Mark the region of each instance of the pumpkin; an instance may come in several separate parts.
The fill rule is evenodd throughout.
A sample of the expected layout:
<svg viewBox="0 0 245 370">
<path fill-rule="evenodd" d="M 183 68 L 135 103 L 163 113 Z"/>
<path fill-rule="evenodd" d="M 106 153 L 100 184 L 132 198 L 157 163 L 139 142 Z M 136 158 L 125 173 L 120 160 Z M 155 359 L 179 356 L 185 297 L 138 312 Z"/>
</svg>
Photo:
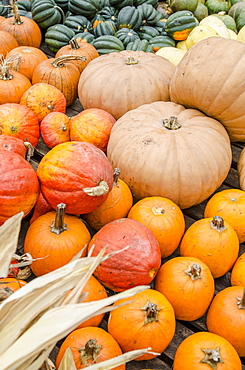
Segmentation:
<svg viewBox="0 0 245 370">
<path fill-rule="evenodd" d="M 109 113 L 104 110 L 95 108 L 88 108 L 74 116 L 70 120 L 70 140 L 75 141 L 79 141 L 88 142 L 94 145 L 100 149 L 106 153 L 109 137 L 113 126 L 116 121 L 114 117 Z"/>
<path fill-rule="evenodd" d="M 18 7 L 14 0 L 10 0 L 10 4 L 12 8 L 13 12 L 13 17 L 9 17 L 0 23 L 0 29 L 8 32 L 14 36 L 17 41 L 19 46 L 30 46 L 39 48 L 41 44 L 42 36 L 40 28 L 34 20 L 24 16 L 20 16 L 18 11 Z"/>
<path fill-rule="evenodd" d="M 105 154 L 99 149 L 92 144 L 84 142 L 71 141 L 55 145 L 41 160 L 38 167 L 37 172 L 40 181 L 43 194 L 50 205 L 54 208 L 65 198 L 67 208 L 67 212 L 73 214 L 81 214 L 91 212 L 106 200 L 108 194 L 112 187 L 113 181 L 113 169 Z"/>
<path fill-rule="evenodd" d="M 178 347 L 174 357 L 173 370 L 188 370 L 192 368 L 199 369 L 209 369 L 218 370 L 219 366 L 223 370 L 242 370 L 242 363 L 234 347 L 224 338 L 218 335 L 211 333 L 202 331 L 190 335 L 182 341 Z"/>
<path fill-rule="evenodd" d="M 233 287 L 228 287 L 217 293 L 212 302 L 207 313 L 206 322 L 208 330 L 209 331 L 216 334 L 221 336 L 229 341 L 233 346 L 236 350 L 239 356 L 245 356 L 245 340 L 244 336 L 245 318 L 245 288 L 242 286 L 231 286 Z"/>
<path fill-rule="evenodd" d="M 118 53 L 112 53 L 104 55 L 91 61 L 81 75 L 78 86 L 78 93 L 79 99 L 84 109 L 91 108 L 96 108 L 103 109 L 111 114 L 116 120 L 126 112 L 143 104 L 159 100 L 169 100 L 169 84 L 175 67 L 168 61 L 151 53 L 147 53 L 139 51 L 124 50 Z"/>
<path fill-rule="evenodd" d="M 53 209 L 47 202 L 43 196 L 41 190 L 40 192 L 34 207 L 33 209 L 33 213 L 31 219 L 30 218 L 30 223 L 31 223 L 40 216 L 49 212 L 53 211 Z"/>
<path fill-rule="evenodd" d="M 25 105 L 36 113 L 39 122 L 41 122 L 44 117 L 49 113 L 59 111 L 57 112 L 66 113 L 66 99 L 63 93 L 58 89 L 54 86 L 44 82 L 42 83 L 37 83 L 28 88 L 22 96 L 21 95 L 20 104 Z"/>
<path fill-rule="evenodd" d="M 161 256 L 159 244 L 154 235 L 146 226 L 135 220 L 125 218 L 121 218 L 110 222 L 101 228 L 92 238 L 88 247 L 88 253 L 91 251 L 92 256 L 96 256 L 106 245 L 106 254 L 117 251 L 121 251 L 110 258 L 104 261 L 95 269 L 94 274 L 97 279 L 105 286 L 117 292 L 122 291 L 135 286 L 149 284 L 155 277 L 161 263 Z"/>
<path fill-rule="evenodd" d="M 11 103 L 19 103 L 23 93 L 31 87 L 31 83 L 27 77 L 18 72 L 13 69 L 14 64 L 18 63 L 18 59 L 15 57 L 7 57 L 4 59 L 0 54 L 0 104 Z"/>
<path fill-rule="evenodd" d="M 161 292 L 169 301 L 172 305 L 177 319 L 187 321 L 193 321 L 203 316 L 207 310 L 214 296 L 214 279 L 207 265 L 197 258 L 193 257 L 185 257 L 179 256 L 171 259 L 164 263 L 160 268 L 155 279 L 155 289 Z"/>
<path fill-rule="evenodd" d="M 120 168 L 122 178 L 129 186 L 136 200 L 151 196 L 160 196 L 170 199 L 181 208 L 188 208 L 205 200 L 220 186 L 226 177 L 230 168 L 231 160 L 231 150 L 229 138 L 222 124 L 196 110 L 186 109 L 182 106 L 171 102 L 155 102 L 150 104 L 146 104 L 128 112 L 115 123 L 111 132 L 107 149 L 107 155 L 113 166 Z M 215 139 L 216 146 L 212 145 Z M 198 153 L 202 153 L 199 157 Z"/>
<path fill-rule="evenodd" d="M 40 129 L 42 138 L 45 144 L 50 148 L 52 148 L 57 145 L 61 143 L 66 142 L 70 140 L 70 119 L 65 113 L 59 112 L 51 112 L 46 115 L 40 123 Z"/>
<path fill-rule="evenodd" d="M 17 41 L 13 35 L 8 32 L 0 30 L 0 54 L 1 54 L 5 57 L 11 50 L 17 47 L 18 47 L 18 45 Z"/>
<path fill-rule="evenodd" d="M 194 257 L 198 258 L 208 266 L 214 278 L 217 278 L 222 276 L 231 269 L 238 257 L 239 249 L 239 240 L 237 234 L 233 228 L 219 216 L 213 216 L 215 217 L 201 219 L 195 222 L 188 228 L 183 237 L 180 244 L 180 255 L 183 256 Z"/>
<path fill-rule="evenodd" d="M 85 327 L 73 331 L 66 337 L 59 350 L 56 360 L 56 364 L 57 368 L 58 368 L 62 358 L 67 348 L 70 347 L 72 352 L 75 364 L 77 369 L 82 369 L 90 365 L 92 365 L 123 354 L 118 344 L 114 338 L 107 332 L 101 328 L 95 327 Z M 126 368 L 124 364 L 113 368 L 113 369 L 118 370 L 125 370 Z"/>
<path fill-rule="evenodd" d="M 217 215 L 223 218 L 236 232 L 238 236 L 240 244 L 245 241 L 245 224 L 244 226 L 245 218 L 245 191 L 238 189 L 225 189 L 214 194 L 208 201 L 205 207 L 204 212 L 204 217 L 212 217 Z"/>
<path fill-rule="evenodd" d="M 14 103 L 7 103 L 0 105 L 0 134 L 6 135 L 18 138 L 23 141 L 31 143 L 34 148 L 37 144 L 40 136 L 40 132 L 37 115 L 29 108 L 20 104 Z"/>
<path fill-rule="evenodd" d="M 88 230 L 84 223 L 76 216 L 65 214 L 65 203 L 61 203 L 57 206 L 56 211 L 52 211 L 42 215 L 32 222 L 27 231 L 24 242 L 24 253 L 29 253 L 34 260 L 30 266 L 33 272 L 36 276 L 40 276 L 50 272 L 68 263 L 80 252 L 82 252 L 81 256 L 86 256 L 86 248 L 91 238 Z"/>
<path fill-rule="evenodd" d="M 12 152 L 12 151 L 20 155 L 25 158 L 27 150 L 27 148 L 24 144 L 23 140 L 20 139 L 14 136 L 1 134 L 0 137 L 0 150 L 5 149 L 3 150 L 8 150 Z"/>
<path fill-rule="evenodd" d="M 79 70 L 80 74 L 83 71 L 90 61 L 98 57 L 99 55 L 97 51 L 94 46 L 77 37 L 69 41 L 69 45 L 66 45 L 60 48 L 55 55 L 55 59 L 56 58 L 62 55 L 79 55 L 84 57 L 84 60 L 71 60 L 71 63 L 75 64 Z"/>
<path fill-rule="evenodd" d="M 87 214 L 83 215 L 84 220 L 88 223 L 90 227 L 97 231 L 103 226 L 110 222 L 120 218 L 126 217 L 133 204 L 133 197 L 131 192 L 128 186 L 124 181 L 119 178 L 120 174 L 120 169 L 116 168 L 114 170 L 114 178 L 112 190 L 110 191 L 106 200 L 98 207 L 93 211 Z"/>
<path fill-rule="evenodd" d="M 62 55 L 57 58 L 50 58 L 43 61 L 38 64 L 35 69 L 33 73 L 32 80 L 32 84 L 41 83 L 47 83 L 54 86 L 60 90 L 64 95 L 66 99 L 66 105 L 69 106 L 76 100 L 77 96 L 77 88 L 80 75 L 79 69 L 73 64 L 68 62 L 71 60 L 80 59 L 84 60 L 85 58 L 81 56 L 76 55 L 72 56 L 66 55 Z"/>
<path fill-rule="evenodd" d="M 16 291 L 18 290 L 22 287 L 27 284 L 27 282 L 23 280 L 17 279 L 13 277 L 9 277 L 5 278 L 0 278 L 0 302 L 1 302 L 6 299 L 12 294 Z"/>
<path fill-rule="evenodd" d="M 92 275 L 91 275 L 84 287 L 84 288 L 81 293 L 81 295 L 83 294 L 87 294 L 84 299 L 82 295 L 81 303 L 82 302 L 91 302 L 106 298 L 108 297 L 108 295 L 103 285 Z M 98 327 L 100 324 L 104 316 L 104 313 L 94 316 L 87 320 L 81 323 L 77 328 L 90 327 Z"/>
<path fill-rule="evenodd" d="M 236 261 L 231 271 L 230 279 L 232 287 L 233 286 L 245 286 L 245 275 L 244 271 L 245 267 L 245 253 L 242 253 L 238 259 Z"/>
<path fill-rule="evenodd" d="M 8 57 L 13 56 L 19 56 L 20 58 L 17 68 L 18 72 L 24 75 L 31 81 L 32 79 L 33 72 L 36 67 L 41 61 L 45 60 L 49 59 L 48 58 L 44 52 L 40 49 L 35 47 L 29 46 L 18 46 L 14 48 L 8 53 Z"/>
<path fill-rule="evenodd" d="M 0 150 L 0 176 L 1 180 L 0 185 L 0 226 L 8 219 L 14 215 L 22 211 L 24 213 L 23 217 L 29 214 L 36 202 L 39 192 L 39 185 L 36 173 L 30 164 L 19 154 L 5 150 Z"/>
<path fill-rule="evenodd" d="M 243 103 L 244 85 L 240 83 L 240 76 L 244 74 L 245 70 L 245 44 L 235 40 L 228 39 L 221 37 L 211 37 L 200 41 L 191 47 L 182 59 L 175 71 L 170 86 L 170 91 L 171 101 L 186 107 L 198 109 L 207 115 L 220 121 L 226 128 L 232 141 L 243 141 L 245 138 L 244 119 L 245 113 L 245 106 Z M 224 82 L 226 87 L 223 90 Z M 232 51 L 234 47 L 234 54 Z"/>
<path fill-rule="evenodd" d="M 153 289 L 148 289 L 143 292 L 141 292 L 127 299 L 120 299 L 114 306 L 122 304 L 124 306 L 111 310 L 108 321 L 108 331 L 118 343 L 123 352 L 123 353 L 134 350 L 144 348 L 151 348 L 152 351 L 156 353 L 161 353 L 165 350 L 172 340 L 175 333 L 176 324 L 174 310 L 172 306 L 163 294 Z M 148 360 L 158 356 L 153 354 L 146 354 L 136 358 L 136 361 Z"/>
<path fill-rule="evenodd" d="M 162 197 L 151 196 L 153 197 L 147 197 L 142 199 L 133 205 L 128 214 L 128 218 L 136 220 L 148 227 L 154 234 L 160 245 L 162 259 L 163 258 L 170 256 L 178 247 L 185 230 L 185 221 L 183 213 L 177 205 L 169 199 Z"/>
</svg>

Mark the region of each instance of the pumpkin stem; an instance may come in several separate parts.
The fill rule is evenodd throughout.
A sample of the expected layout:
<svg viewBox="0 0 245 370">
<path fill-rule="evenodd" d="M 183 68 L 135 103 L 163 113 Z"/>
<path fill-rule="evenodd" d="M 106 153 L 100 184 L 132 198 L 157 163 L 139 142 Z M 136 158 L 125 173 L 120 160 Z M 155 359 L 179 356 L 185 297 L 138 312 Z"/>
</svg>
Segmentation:
<svg viewBox="0 0 245 370">
<path fill-rule="evenodd" d="M 200 279 L 202 278 L 201 271 L 201 266 L 199 264 L 193 263 L 193 264 L 188 266 L 188 270 L 184 272 L 186 273 L 186 274 L 190 276 L 192 280 Z"/>
<path fill-rule="evenodd" d="M 244 288 L 242 297 L 237 297 L 237 305 L 238 309 L 245 309 L 245 288 Z"/>
<path fill-rule="evenodd" d="M 210 222 L 211 228 L 212 228 L 218 231 L 218 232 L 222 232 L 222 231 L 226 230 L 226 228 L 224 224 L 224 219 L 222 217 L 218 216 L 214 216 L 212 220 Z"/>
<path fill-rule="evenodd" d="M 9 1 L 13 12 L 14 19 L 12 23 L 14 25 L 21 25 L 23 22 L 20 17 L 19 11 L 18 10 L 18 6 L 16 4 L 16 0 L 11 0 Z"/>
<path fill-rule="evenodd" d="M 10 73 L 10 69 L 16 70 L 18 69 L 18 65 L 20 61 L 20 56 L 16 54 L 15 54 L 10 57 L 4 59 L 4 58 L 3 54 L 0 54 L 0 79 L 3 80 L 9 80 L 13 79 L 14 76 Z"/>
<path fill-rule="evenodd" d="M 102 345 L 97 345 L 97 340 L 95 339 L 90 339 L 85 345 L 85 346 L 77 350 L 80 352 L 80 359 L 83 365 L 87 366 L 88 365 L 88 360 L 90 360 L 90 358 L 93 362 L 97 362 L 97 359 L 99 355 L 99 353 L 102 347 Z"/>
<path fill-rule="evenodd" d="M 171 130 L 175 130 L 180 128 L 181 126 L 178 121 L 177 119 L 178 118 L 177 117 L 173 117 L 173 116 L 168 119 L 164 119 L 163 122 L 164 127 Z"/>
<path fill-rule="evenodd" d="M 52 62 L 51 63 L 52 66 L 56 68 L 59 67 L 64 67 L 65 63 L 66 62 L 72 60 L 80 60 L 85 61 L 88 59 L 84 56 L 74 55 L 69 55 L 65 54 L 67 55 L 62 55 L 58 57 Z"/>
<path fill-rule="evenodd" d="M 102 196 L 108 193 L 109 191 L 109 187 L 106 181 L 102 180 L 101 180 L 98 185 L 98 186 L 93 187 L 83 188 L 83 190 L 87 195 L 92 196 Z"/>
<path fill-rule="evenodd" d="M 50 231 L 58 235 L 60 235 L 63 231 L 67 230 L 67 226 L 64 222 L 65 210 L 66 206 L 64 203 L 60 203 L 59 205 L 58 203 L 56 210 L 55 219 L 51 226 L 50 227 Z"/>
<path fill-rule="evenodd" d="M 220 348 L 215 348 L 217 349 L 202 349 L 203 353 L 204 351 L 205 357 L 199 362 L 204 363 L 210 366 L 212 370 L 217 370 L 217 365 L 224 362 L 221 357 L 220 354 Z"/>
<path fill-rule="evenodd" d="M 77 39 L 71 39 L 69 42 L 69 44 L 72 50 L 73 49 L 79 49 L 80 47 L 78 43 Z"/>
<path fill-rule="evenodd" d="M 164 208 L 160 207 L 156 205 L 155 204 L 152 208 L 152 211 L 154 215 L 160 215 L 165 213 L 165 212 Z"/>
<path fill-rule="evenodd" d="M 145 314 L 144 326 L 145 326 L 150 323 L 159 321 L 158 320 L 158 314 L 160 310 L 161 309 L 158 309 L 156 304 L 152 303 L 149 301 L 147 301 L 144 307 L 140 308 Z"/>
<path fill-rule="evenodd" d="M 135 57 L 131 56 L 129 58 L 128 56 L 125 63 L 128 65 L 138 64 L 138 61 Z"/>
<path fill-rule="evenodd" d="M 120 174 L 120 169 L 118 168 L 114 168 L 113 177 L 114 186 L 117 186 L 118 185 L 118 181 Z"/>
<path fill-rule="evenodd" d="M 34 154 L 34 148 L 32 144 L 28 142 L 24 142 L 24 145 L 27 149 L 26 159 L 29 163 L 31 158 Z"/>
</svg>

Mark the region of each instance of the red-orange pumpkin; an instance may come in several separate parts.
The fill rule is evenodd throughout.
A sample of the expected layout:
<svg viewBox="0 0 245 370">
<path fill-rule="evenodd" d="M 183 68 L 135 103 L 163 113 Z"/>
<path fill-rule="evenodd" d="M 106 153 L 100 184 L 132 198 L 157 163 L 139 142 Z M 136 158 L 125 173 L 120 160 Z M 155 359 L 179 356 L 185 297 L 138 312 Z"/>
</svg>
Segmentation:
<svg viewBox="0 0 245 370">
<path fill-rule="evenodd" d="M 122 291 L 135 286 L 149 284 L 155 277 L 161 263 L 161 254 L 159 244 L 154 235 L 146 226 L 135 220 L 126 218 L 122 218 L 111 222 L 102 227 L 92 238 L 89 244 L 88 251 L 92 251 L 92 256 L 96 256 L 106 246 L 106 254 L 116 251 L 121 251 L 110 258 L 104 261 L 98 266 L 94 272 L 95 277 L 107 287 L 115 291 Z M 123 247 L 126 249 L 122 251 Z"/>
<path fill-rule="evenodd" d="M 47 213 L 51 211 L 53 211 L 53 209 L 47 202 L 43 196 L 41 190 L 40 192 L 34 207 L 33 210 L 33 214 L 30 220 L 30 224 L 31 223 L 40 216 Z"/>
<path fill-rule="evenodd" d="M 41 135 L 44 142 L 49 148 L 52 148 L 57 145 L 61 143 L 66 142 L 70 140 L 70 119 L 65 113 L 59 112 L 51 112 L 44 117 L 40 124 Z"/>
<path fill-rule="evenodd" d="M 0 302 L 6 299 L 12 294 L 16 291 L 20 289 L 22 287 L 27 284 L 27 282 L 23 280 L 17 279 L 12 277 L 8 277 L 6 278 L 0 278 Z"/>
<path fill-rule="evenodd" d="M 12 151 L 20 155 L 24 158 L 25 158 L 27 150 L 27 148 L 24 144 L 23 140 L 13 136 L 1 134 L 0 137 L 0 150 L 7 150 Z"/>
</svg>

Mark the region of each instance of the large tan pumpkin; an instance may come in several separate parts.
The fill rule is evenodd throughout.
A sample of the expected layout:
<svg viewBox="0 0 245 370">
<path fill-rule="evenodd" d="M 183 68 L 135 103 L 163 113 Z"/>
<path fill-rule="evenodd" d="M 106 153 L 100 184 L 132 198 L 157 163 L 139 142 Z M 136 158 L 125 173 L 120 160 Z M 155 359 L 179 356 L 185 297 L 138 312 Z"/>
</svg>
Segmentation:
<svg viewBox="0 0 245 370">
<path fill-rule="evenodd" d="M 135 51 L 126 50 L 119 52 L 115 52 L 103 55 L 91 61 L 84 70 L 80 77 L 78 88 L 78 97 L 84 109 L 91 108 L 97 108 L 105 110 L 111 114 L 117 119 L 121 117 L 126 112 L 143 104 L 150 103 L 156 101 L 169 101 L 169 86 L 175 67 L 170 61 L 154 54 L 141 51 Z"/>
<path fill-rule="evenodd" d="M 186 53 L 176 68 L 170 86 L 170 93 L 171 101 L 183 105 L 188 108 L 192 108 L 199 109 L 207 115 L 219 120 L 226 128 L 232 141 L 245 141 L 245 81 L 244 77 L 245 73 L 245 44 L 235 40 L 227 39 L 220 37 L 211 37 L 200 41 L 191 47 Z"/>
<path fill-rule="evenodd" d="M 214 119 L 206 116 L 198 110 L 186 109 L 182 106 L 171 102 L 155 102 L 150 104 L 146 104 L 128 112 L 115 123 L 112 129 L 107 150 L 108 157 L 113 166 L 120 168 L 122 178 L 129 186 L 136 199 L 141 199 L 148 196 L 162 196 L 170 199 L 183 209 L 200 203 L 205 200 L 219 187 L 226 177 L 230 168 L 232 156 L 230 142 L 227 132 L 221 123 Z"/>
</svg>

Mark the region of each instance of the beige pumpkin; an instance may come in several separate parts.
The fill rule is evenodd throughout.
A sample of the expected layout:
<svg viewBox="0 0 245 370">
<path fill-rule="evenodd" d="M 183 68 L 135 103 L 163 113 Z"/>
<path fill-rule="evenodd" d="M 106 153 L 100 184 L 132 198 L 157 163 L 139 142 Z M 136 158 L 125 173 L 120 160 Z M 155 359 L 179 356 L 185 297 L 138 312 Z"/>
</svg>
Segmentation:
<svg viewBox="0 0 245 370">
<path fill-rule="evenodd" d="M 232 141 L 245 141 L 245 106 L 244 102 L 245 96 L 245 83 L 243 77 L 245 74 L 245 44 L 241 42 L 221 37 L 210 37 L 200 41 L 194 45 L 188 50 L 176 69 L 174 75 L 171 80 L 170 89 L 171 100 L 186 107 L 197 109 L 218 120 L 225 126 Z"/>
<path fill-rule="evenodd" d="M 241 152 L 239 157 L 238 159 L 237 168 L 238 172 L 238 176 L 240 187 L 244 192 L 245 190 L 245 147 Z"/>
<path fill-rule="evenodd" d="M 91 108 L 97 108 L 105 110 L 117 119 L 121 117 L 126 112 L 143 104 L 150 103 L 156 101 L 169 101 L 169 86 L 175 67 L 172 63 L 165 59 L 152 53 L 148 53 L 141 51 L 124 50 L 120 52 L 115 52 L 103 55 L 91 61 L 87 66 L 81 75 L 78 86 L 78 93 L 79 99 L 84 109 Z"/>
<path fill-rule="evenodd" d="M 183 50 L 175 47 L 161 47 L 155 54 L 163 57 L 169 60 L 173 65 L 177 66 L 185 54 L 186 51 Z"/>
<path fill-rule="evenodd" d="M 108 159 L 114 167 L 120 167 L 121 177 L 129 186 L 136 199 L 141 199 L 148 196 L 161 196 L 172 200 L 181 208 L 188 208 L 205 200 L 218 188 L 227 176 L 231 163 L 231 149 L 228 135 L 222 124 L 197 110 L 186 109 L 182 106 L 169 102 L 155 102 L 150 104 L 146 104 L 128 112 L 115 123 L 111 132 L 107 150 Z"/>
</svg>

